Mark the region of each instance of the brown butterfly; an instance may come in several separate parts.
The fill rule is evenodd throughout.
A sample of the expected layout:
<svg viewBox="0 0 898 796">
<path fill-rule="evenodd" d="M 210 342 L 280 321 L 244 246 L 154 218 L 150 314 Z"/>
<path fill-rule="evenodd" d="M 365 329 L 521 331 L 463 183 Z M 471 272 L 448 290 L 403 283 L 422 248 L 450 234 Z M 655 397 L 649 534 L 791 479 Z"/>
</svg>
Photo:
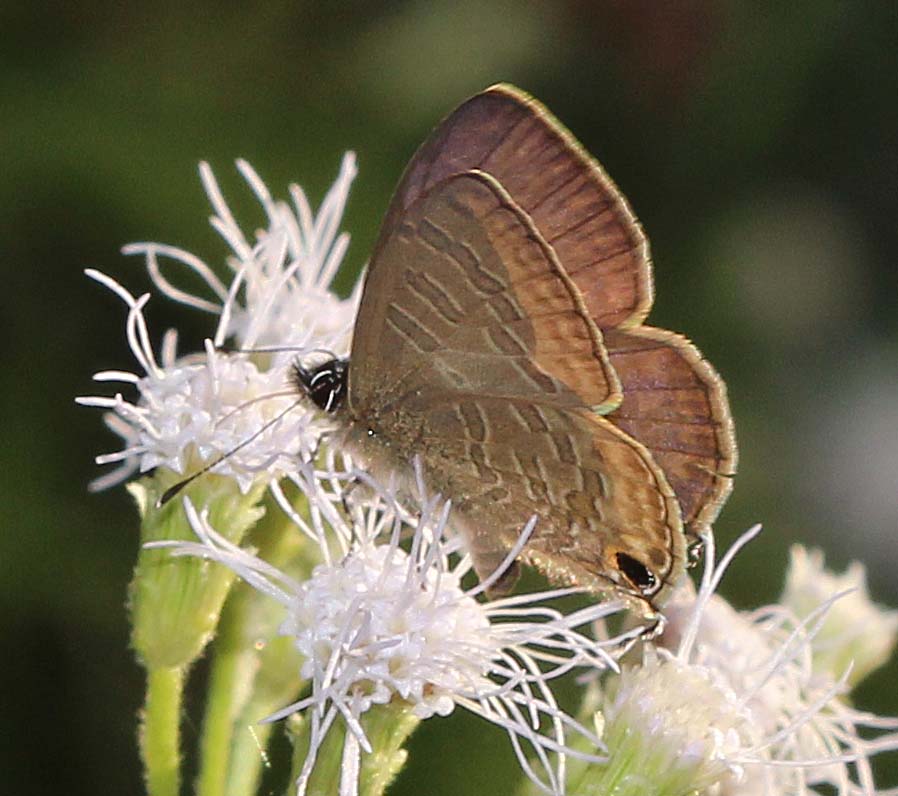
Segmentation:
<svg viewBox="0 0 898 796">
<path fill-rule="evenodd" d="M 648 242 L 626 201 L 602 169 L 543 106 L 513 86 L 497 85 L 465 102 L 437 127 L 411 160 L 393 198 L 367 272 L 349 360 L 332 360 L 312 369 L 296 366 L 298 386 L 343 424 L 346 446 L 375 470 L 407 471 L 414 457 L 420 455 L 428 485 L 451 499 L 482 579 L 495 570 L 532 514 L 538 524 L 520 559 L 541 569 L 551 580 L 635 596 L 647 607 L 657 606 L 684 571 L 687 543 L 714 519 L 729 492 L 737 454 L 724 383 L 686 337 L 642 324 L 654 299 Z M 511 587 L 515 571 L 499 585 Z"/>
</svg>

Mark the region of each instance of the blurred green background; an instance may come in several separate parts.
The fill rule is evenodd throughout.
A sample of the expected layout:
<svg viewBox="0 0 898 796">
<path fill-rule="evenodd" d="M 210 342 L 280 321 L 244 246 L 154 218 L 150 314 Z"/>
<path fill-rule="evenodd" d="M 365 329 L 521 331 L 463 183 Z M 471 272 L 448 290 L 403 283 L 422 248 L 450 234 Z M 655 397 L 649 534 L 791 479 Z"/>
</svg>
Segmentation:
<svg viewBox="0 0 898 796">
<path fill-rule="evenodd" d="M 0 633 L 5 640 L 0 772 L 17 794 L 138 794 L 141 790 L 134 735 L 143 679 L 130 654 L 124 598 L 137 543 L 135 514 L 123 489 L 88 496 L 93 456 L 117 446 L 94 411 L 74 406 L 72 397 L 96 392 L 89 378 L 96 369 L 133 367 L 124 338 L 122 304 L 81 273 L 97 267 L 140 294 L 149 284 L 140 260 L 119 255 L 120 244 L 147 239 L 174 243 L 220 264 L 225 248 L 206 224 L 209 209 L 196 176 L 197 161 L 208 159 L 248 228 L 262 220 L 232 167 L 235 157 L 247 157 L 278 196 L 296 179 L 319 201 L 347 148 L 358 151 L 360 170 L 344 226 L 353 236 L 343 288 L 366 260 L 392 188 L 411 152 L 436 122 L 465 97 L 498 80 L 512 81 L 544 101 L 606 166 L 642 219 L 653 245 L 658 295 L 650 321 L 691 335 L 729 384 L 741 450 L 740 475 L 717 529 L 724 543 L 758 520 L 767 530 L 735 563 L 723 589 L 738 605 L 753 606 L 778 595 L 789 543 L 820 545 L 839 568 L 855 557 L 867 562 L 872 593 L 882 602 L 898 607 L 898 237 L 896 231 L 898 28 L 895 4 L 806 0 L 791 2 L 488 2 L 188 3 L 168 3 L 5 3 L 0 10 L 0 214 L 3 274 L 0 344 L 3 348 L 2 533 L 0 537 Z M 508 742 L 497 730 L 486 744 L 471 719 L 458 715 L 424 725 L 395 795 L 508 793 L 515 768 Z M 213 331 L 210 319 L 156 298 L 148 309 L 154 335 L 177 324 L 189 349 Z M 895 662 L 872 677 L 857 696 L 862 708 L 898 715 L 898 666 Z M 898 784 L 895 755 L 880 764 L 883 784 Z"/>
</svg>

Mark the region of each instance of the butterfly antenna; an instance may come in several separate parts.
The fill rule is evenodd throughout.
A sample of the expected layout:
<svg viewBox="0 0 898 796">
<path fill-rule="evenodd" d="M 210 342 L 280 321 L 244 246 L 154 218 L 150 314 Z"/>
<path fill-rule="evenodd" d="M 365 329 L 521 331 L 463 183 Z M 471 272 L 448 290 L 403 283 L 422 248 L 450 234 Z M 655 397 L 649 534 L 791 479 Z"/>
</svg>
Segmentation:
<svg viewBox="0 0 898 796">
<path fill-rule="evenodd" d="M 262 426 L 250 436 L 217 458 L 186 478 L 178 482 L 166 490 L 157 501 L 156 507 L 161 508 L 182 491 L 188 485 L 217 466 L 223 461 L 241 450 L 278 422 L 286 415 L 302 403 L 302 398 L 291 404 Z"/>
<path fill-rule="evenodd" d="M 279 346 L 252 348 L 243 348 L 226 344 L 215 345 L 215 350 L 224 353 L 245 353 L 249 354 L 262 353 L 278 353 L 291 352 L 298 353 L 302 355 L 317 353 L 321 353 L 333 358 L 337 358 L 335 353 L 327 349 L 319 348 L 309 349 L 302 346 Z"/>
<path fill-rule="evenodd" d="M 285 397 L 292 397 L 296 395 L 296 389 L 290 389 L 264 394 L 248 400 L 240 404 L 215 421 L 214 426 L 216 428 L 226 421 L 240 412 L 252 406 L 257 403 L 274 398 Z"/>
</svg>

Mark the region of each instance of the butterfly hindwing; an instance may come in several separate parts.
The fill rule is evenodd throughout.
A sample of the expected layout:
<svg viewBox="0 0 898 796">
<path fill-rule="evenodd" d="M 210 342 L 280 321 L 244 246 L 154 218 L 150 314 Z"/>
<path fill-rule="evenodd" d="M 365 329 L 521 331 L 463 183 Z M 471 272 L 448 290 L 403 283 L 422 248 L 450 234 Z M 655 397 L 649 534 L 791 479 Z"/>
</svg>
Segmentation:
<svg viewBox="0 0 898 796">
<path fill-rule="evenodd" d="M 490 574 L 532 515 L 539 520 L 522 557 L 559 582 L 574 582 L 599 592 L 615 586 L 634 587 L 620 580 L 619 554 L 647 570 L 657 591 L 676 580 L 683 570 L 684 540 L 677 501 L 662 472 L 645 448 L 604 418 L 584 408 L 574 409 L 517 398 L 493 397 L 428 389 L 411 395 L 393 410 L 399 414 L 407 411 L 422 419 L 419 439 L 426 471 L 435 487 L 453 498 L 454 506 L 467 531 L 475 564 L 482 576 Z"/>
<path fill-rule="evenodd" d="M 605 340 L 612 363 L 621 381 L 624 398 L 620 407 L 607 416 L 610 421 L 645 445 L 665 474 L 680 503 L 684 525 L 692 535 L 699 533 L 713 521 L 731 489 L 737 454 L 724 383 L 713 368 L 686 338 L 663 329 L 642 326 L 627 330 L 607 330 Z"/>
</svg>

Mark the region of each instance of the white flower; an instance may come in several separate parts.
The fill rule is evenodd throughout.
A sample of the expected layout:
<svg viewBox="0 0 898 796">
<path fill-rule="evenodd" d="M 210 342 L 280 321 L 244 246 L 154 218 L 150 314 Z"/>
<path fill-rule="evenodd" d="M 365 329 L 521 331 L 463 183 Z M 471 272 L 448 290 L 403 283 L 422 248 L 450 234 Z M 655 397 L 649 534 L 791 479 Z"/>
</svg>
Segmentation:
<svg viewBox="0 0 898 796">
<path fill-rule="evenodd" d="M 663 658 L 689 675 L 679 678 L 669 678 L 664 687 L 677 689 L 684 723 L 695 720 L 696 739 L 707 738 L 709 731 L 720 733 L 721 745 L 703 747 L 728 768 L 708 793 L 744 796 L 810 793 L 809 788 L 826 784 L 839 794 L 873 796 L 875 789 L 868 758 L 881 751 L 898 748 L 898 734 L 884 732 L 898 729 L 898 722 L 853 709 L 841 698 L 848 692 L 846 671 L 837 678 L 814 666 L 817 637 L 829 611 L 844 595 L 830 594 L 800 621 L 786 606 L 772 605 L 747 613 L 737 611 L 714 593 L 725 569 L 737 551 L 760 531 L 758 526 L 741 537 L 719 564 L 714 564 L 713 538 L 706 539 L 708 563 L 697 595 L 689 586 L 678 591 L 664 611 L 669 622 L 661 641 Z M 702 732 L 709 704 L 731 705 L 732 714 Z M 879 737 L 870 738 L 868 732 L 883 731 Z"/>
<path fill-rule="evenodd" d="M 691 794 L 741 775 L 741 766 L 730 761 L 740 755 L 751 729 L 750 714 L 714 670 L 689 664 L 666 652 L 647 646 L 640 666 L 625 667 L 610 685 L 599 719 L 611 761 L 610 766 L 631 761 L 628 793 Z M 633 789 L 636 777 L 642 783 Z"/>
<path fill-rule="evenodd" d="M 315 216 L 303 189 L 294 183 L 289 189 L 294 206 L 273 199 L 268 189 L 249 164 L 241 160 L 236 165 L 267 214 L 268 228 L 256 231 L 251 243 L 235 220 L 207 163 L 200 163 L 201 178 L 215 213 L 209 221 L 233 251 L 226 261 L 234 276 L 227 287 L 207 264 L 194 255 L 176 247 L 155 243 L 136 243 L 123 248 L 125 254 L 145 254 L 149 274 L 160 291 L 168 297 L 192 307 L 220 316 L 213 342 L 219 346 L 232 337 L 240 348 L 267 346 L 326 349 L 342 356 L 348 353 L 361 284 L 349 300 L 341 300 L 329 289 L 349 245 L 349 234 L 338 232 L 349 191 L 357 171 L 354 153 L 345 154 L 338 177 Z M 191 270 L 205 282 L 217 301 L 183 291 L 163 275 L 159 257 L 165 257 Z"/>
<path fill-rule="evenodd" d="M 781 603 L 797 616 L 805 616 L 834 594 L 843 593 L 826 614 L 814 645 L 815 667 L 838 676 L 852 665 L 849 683 L 853 686 L 888 660 L 895 646 L 898 629 L 898 611 L 888 610 L 875 604 L 870 598 L 867 587 L 865 567 L 859 562 L 853 562 L 842 576 L 825 569 L 823 552 L 793 545 L 790 552 L 790 561 Z"/>
<path fill-rule="evenodd" d="M 301 674 L 312 682 L 309 695 L 268 718 L 273 721 L 301 710 L 311 714 L 310 746 L 297 789 L 303 795 L 323 739 L 334 721 L 341 718 L 347 728 L 344 758 L 372 750 L 362 724 L 369 707 L 403 699 L 420 718 L 449 714 L 460 705 L 506 730 L 526 774 L 545 792 L 563 793 L 565 754 L 596 760 L 596 756 L 572 751 L 565 739 L 567 731 L 586 737 L 595 748 L 599 740 L 558 708 L 547 681 L 574 669 L 615 668 L 610 651 L 620 650 L 621 638 L 598 642 L 580 629 L 624 608 L 622 601 L 594 605 L 566 615 L 548 602 L 575 591 L 569 588 L 484 602 L 477 601 L 492 579 L 466 590 L 461 581 L 473 568 L 460 540 L 447 534 L 449 504 L 437 498 L 421 501 L 414 520 L 396 504 L 395 496 L 378 488 L 362 471 L 351 474 L 377 490 L 374 499 L 352 507 L 350 522 L 338 508 L 345 503 L 345 475 L 314 473 L 306 466 L 293 478 L 309 498 L 309 520 L 293 515 L 303 531 L 318 542 L 325 560 L 306 582 L 298 582 L 220 536 L 208 524 L 207 517 L 186 503 L 189 518 L 200 543 L 169 543 L 176 554 L 201 556 L 224 563 L 248 583 L 280 602 L 287 612 L 280 633 L 291 638 L 304 657 Z M 507 559 L 509 565 L 532 532 L 532 521 Z M 357 776 L 358 763 L 344 765 L 344 779 Z M 340 793 L 356 793 L 356 782 L 343 781 Z M 293 511 L 277 486 L 273 487 L 286 511 Z M 526 758 L 525 748 L 535 756 L 535 766 Z"/>
<path fill-rule="evenodd" d="M 175 353 L 176 335 L 173 331 L 166 335 L 159 363 L 150 342 L 143 309 L 149 298 L 148 294 L 136 299 L 111 278 L 90 270 L 87 274 L 116 292 L 128 305 L 127 338 L 143 375 L 120 371 L 104 371 L 94 375 L 96 382 L 122 382 L 137 391 L 137 400 L 127 401 L 121 392 L 112 397 L 95 396 L 76 399 L 80 404 L 112 410 L 105 416 L 107 425 L 124 439 L 125 447 L 118 452 L 97 457 L 97 464 L 119 462 L 119 468 L 92 483 L 92 489 L 101 489 L 162 465 L 179 474 L 189 473 L 232 452 L 214 467 L 214 472 L 234 478 L 245 493 L 256 479 L 275 479 L 295 469 L 296 455 L 310 451 L 327 426 L 312 410 L 299 403 L 288 382 L 286 368 L 272 368 L 264 372 L 244 357 L 217 352 L 208 340 L 205 354 L 178 358 Z"/>
<path fill-rule="evenodd" d="M 301 188 L 290 187 L 295 209 L 274 200 L 250 166 L 241 160 L 237 165 L 264 208 L 270 225 L 249 243 L 234 220 L 206 163 L 201 165 L 201 175 L 216 214 L 210 221 L 234 251 L 227 263 L 234 273 L 230 286 L 225 286 L 205 262 L 182 250 L 152 242 L 126 246 L 126 253 L 144 253 L 153 283 L 171 299 L 219 315 L 213 338 L 206 341 L 205 352 L 180 357 L 176 355 L 177 335 L 172 329 L 165 336 L 159 360 L 155 355 L 143 313 L 149 294 L 136 298 L 112 279 L 92 270 L 86 273 L 112 290 L 128 305 L 127 338 L 139 372 L 105 371 L 95 374 L 96 381 L 125 383 L 136 395 L 93 396 L 79 399 L 79 403 L 108 409 L 105 423 L 125 440 L 122 450 L 97 457 L 98 464 L 119 463 L 119 467 L 90 484 L 98 490 L 161 466 L 185 476 L 211 465 L 214 473 L 234 478 L 244 493 L 260 479 L 271 482 L 294 470 L 296 455 L 307 455 L 331 426 L 300 401 L 290 380 L 290 367 L 305 352 L 326 350 L 340 356 L 348 353 L 359 291 L 344 301 L 328 289 L 348 245 L 348 235 L 337 232 L 355 170 L 354 155 L 345 155 L 340 174 L 315 217 Z M 189 268 L 204 281 L 218 302 L 190 294 L 174 286 L 161 272 L 160 255 Z M 271 355 L 248 357 L 219 350 L 232 337 L 241 349 L 279 344 Z"/>
</svg>

